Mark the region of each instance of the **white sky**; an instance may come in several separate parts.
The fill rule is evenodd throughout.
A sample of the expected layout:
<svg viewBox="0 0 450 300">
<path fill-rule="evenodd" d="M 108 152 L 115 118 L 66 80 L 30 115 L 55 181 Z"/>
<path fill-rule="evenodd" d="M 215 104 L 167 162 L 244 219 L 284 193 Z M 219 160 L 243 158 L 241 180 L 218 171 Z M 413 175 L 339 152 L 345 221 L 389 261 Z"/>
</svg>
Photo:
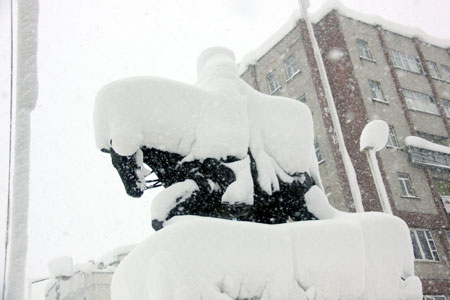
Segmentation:
<svg viewBox="0 0 450 300">
<path fill-rule="evenodd" d="M 123 186 L 107 155 L 95 149 L 92 124 L 92 110 L 96 92 L 103 84 L 118 78 L 137 75 L 154 75 L 194 83 L 196 75 L 196 56 L 206 47 L 222 45 L 234 50 L 239 61 L 243 56 L 260 45 L 287 21 L 298 5 L 297 0 L 197 0 L 193 1 L 153 0 L 79 0 L 75 1 L 41 0 L 39 39 L 39 97 L 36 109 L 32 114 L 31 185 L 30 208 L 28 278 L 47 276 L 47 261 L 55 256 L 72 255 L 75 262 L 83 262 L 91 258 L 97 258 L 119 245 L 138 242 L 152 233 L 150 225 L 150 204 L 154 194 L 148 192 L 140 199 L 133 199 L 126 196 Z M 436 37 L 450 38 L 449 0 L 342 0 L 345 6 L 362 12 L 377 14 L 391 21 L 415 26 Z M 9 115 L 8 62 L 8 0 L 0 0 L 0 205 L 0 238 L 3 245 L 5 200 L 6 196 Z M 311 0 L 312 11 L 320 7 L 324 0 Z M 1 268 L 3 263 L 3 246 L 0 250 Z"/>
</svg>

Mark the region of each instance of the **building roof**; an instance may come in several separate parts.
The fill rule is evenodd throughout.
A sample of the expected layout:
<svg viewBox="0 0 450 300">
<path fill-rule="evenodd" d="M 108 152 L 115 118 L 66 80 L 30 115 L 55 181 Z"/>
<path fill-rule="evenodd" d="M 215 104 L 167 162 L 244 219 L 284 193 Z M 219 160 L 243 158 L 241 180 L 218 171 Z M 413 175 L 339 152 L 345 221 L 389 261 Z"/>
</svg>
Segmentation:
<svg viewBox="0 0 450 300">
<path fill-rule="evenodd" d="M 411 38 L 417 38 L 422 41 L 439 47 L 446 48 L 450 47 L 450 39 L 443 39 L 432 36 L 423 31 L 423 30 L 416 27 L 401 25 L 385 19 L 381 16 L 359 12 L 346 7 L 338 0 L 329 0 L 320 8 L 314 12 L 310 13 L 311 22 L 317 23 L 332 10 L 336 10 L 341 15 L 373 25 L 379 25 L 385 29 Z M 288 22 L 284 24 L 281 28 L 265 41 L 261 46 L 244 56 L 239 66 L 239 73 L 243 74 L 249 65 L 254 64 L 266 53 L 288 34 L 297 24 L 302 18 L 300 10 L 295 10 Z"/>
</svg>

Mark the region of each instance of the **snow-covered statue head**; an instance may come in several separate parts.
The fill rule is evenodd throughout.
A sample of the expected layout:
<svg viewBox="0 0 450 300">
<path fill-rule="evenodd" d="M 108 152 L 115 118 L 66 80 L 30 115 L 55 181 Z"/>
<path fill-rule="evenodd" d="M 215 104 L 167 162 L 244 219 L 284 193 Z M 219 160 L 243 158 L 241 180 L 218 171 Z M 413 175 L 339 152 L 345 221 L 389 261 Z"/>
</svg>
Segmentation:
<svg viewBox="0 0 450 300">
<path fill-rule="evenodd" d="M 152 226 L 159 230 L 166 220 L 178 215 L 197 215 L 273 224 L 290 221 L 316 219 L 306 207 L 303 195 L 314 185 L 322 188 L 314 148 L 314 138 L 311 112 L 305 104 L 288 98 L 265 95 L 253 89 L 240 78 L 233 51 L 225 48 L 217 47 L 205 50 L 198 59 L 198 82 L 194 85 L 153 77 L 137 77 L 120 80 L 109 84 L 98 93 L 95 109 L 95 128 L 97 147 L 103 151 L 110 153 L 113 165 L 117 170 L 129 195 L 140 198 L 146 189 L 161 186 L 165 187 L 152 202 Z"/>
</svg>

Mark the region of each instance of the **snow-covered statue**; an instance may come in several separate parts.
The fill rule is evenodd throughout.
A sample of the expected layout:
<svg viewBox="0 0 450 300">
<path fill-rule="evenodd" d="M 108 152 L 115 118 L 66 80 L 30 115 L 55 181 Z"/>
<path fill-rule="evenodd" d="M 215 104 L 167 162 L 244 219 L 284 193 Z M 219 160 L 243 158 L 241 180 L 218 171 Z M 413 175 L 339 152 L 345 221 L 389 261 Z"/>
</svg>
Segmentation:
<svg viewBox="0 0 450 300">
<path fill-rule="evenodd" d="M 152 227 L 160 229 L 164 222 L 177 215 L 196 215 L 272 224 L 290 221 L 317 219 L 306 208 L 303 195 L 314 185 L 321 187 L 314 147 L 313 124 L 310 110 L 305 104 L 288 98 L 265 95 L 253 89 L 240 78 L 234 54 L 226 48 L 209 48 L 201 54 L 198 60 L 198 83 L 191 85 L 154 77 L 141 77 L 119 80 L 104 87 L 98 94 L 95 109 L 96 145 L 102 150 L 111 154 L 113 166 L 117 169 L 129 196 L 140 197 L 146 189 L 162 185 L 165 189 L 152 201 Z"/>
<path fill-rule="evenodd" d="M 223 48 L 212 48 L 203 52 L 198 61 L 198 82 L 194 86 L 164 79 L 148 77 L 132 78 L 114 82 L 102 89 L 98 96 L 95 109 L 96 142 L 99 148 L 109 153 L 129 195 L 140 197 L 146 188 L 162 184 L 165 188 L 152 202 L 153 227 L 159 230 L 134 248 L 119 266 L 114 275 L 111 288 L 112 300 L 343 300 L 418 300 L 422 298 L 421 282 L 414 274 L 414 256 L 408 227 L 402 220 L 392 215 L 380 213 L 346 213 L 338 211 L 331 206 L 322 188 L 313 143 L 312 114 L 304 104 L 289 99 L 264 95 L 252 89 L 239 78 L 233 52 Z M 146 179 L 147 167 L 156 175 L 156 179 Z M 288 220 L 308 220 L 303 222 L 285 222 Z"/>
</svg>

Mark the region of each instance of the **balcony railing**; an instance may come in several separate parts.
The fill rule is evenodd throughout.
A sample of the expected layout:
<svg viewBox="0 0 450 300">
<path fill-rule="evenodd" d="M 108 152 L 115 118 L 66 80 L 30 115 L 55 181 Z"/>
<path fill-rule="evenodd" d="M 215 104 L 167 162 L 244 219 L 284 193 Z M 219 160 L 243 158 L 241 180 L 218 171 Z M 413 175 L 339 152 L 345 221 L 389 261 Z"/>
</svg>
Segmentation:
<svg viewBox="0 0 450 300">
<path fill-rule="evenodd" d="M 419 137 L 410 136 L 405 139 L 405 143 L 407 146 L 408 153 L 412 163 L 429 167 L 437 168 L 442 169 L 446 169 L 450 170 L 450 148 L 445 146 L 432 143 Z"/>
</svg>

